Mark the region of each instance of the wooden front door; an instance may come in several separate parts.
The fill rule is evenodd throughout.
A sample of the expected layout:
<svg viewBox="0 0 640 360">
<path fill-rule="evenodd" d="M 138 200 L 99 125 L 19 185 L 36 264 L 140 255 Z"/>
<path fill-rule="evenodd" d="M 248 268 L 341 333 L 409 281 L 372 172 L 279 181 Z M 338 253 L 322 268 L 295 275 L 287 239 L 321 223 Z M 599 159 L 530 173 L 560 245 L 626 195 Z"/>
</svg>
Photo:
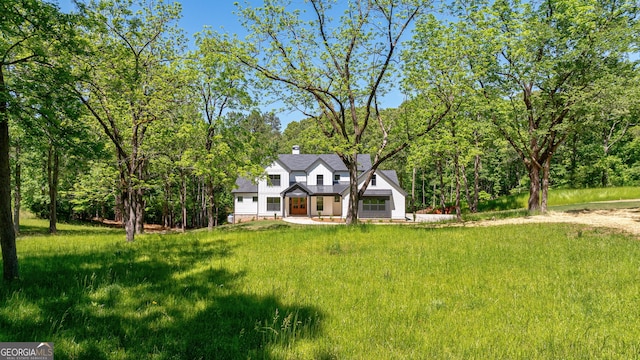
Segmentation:
<svg viewBox="0 0 640 360">
<path fill-rule="evenodd" d="M 307 215 L 307 199 L 306 197 L 304 198 L 290 198 L 290 214 L 293 215 Z"/>
</svg>

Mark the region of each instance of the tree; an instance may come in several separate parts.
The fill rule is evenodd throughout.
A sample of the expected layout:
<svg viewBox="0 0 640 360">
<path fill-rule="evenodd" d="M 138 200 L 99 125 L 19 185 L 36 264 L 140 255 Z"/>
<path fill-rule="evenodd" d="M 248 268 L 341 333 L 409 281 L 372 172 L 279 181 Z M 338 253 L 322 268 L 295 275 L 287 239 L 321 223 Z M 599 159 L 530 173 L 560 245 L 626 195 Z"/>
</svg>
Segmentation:
<svg viewBox="0 0 640 360">
<path fill-rule="evenodd" d="M 55 61 L 51 61 L 53 55 L 64 49 L 74 49 L 77 45 L 72 40 L 73 26 L 68 26 L 72 18 L 61 14 L 56 6 L 42 1 L 34 0 L 9 0 L 0 2 L 0 31 L 3 35 L 0 39 L 0 244 L 2 248 L 3 264 L 3 278 L 10 281 L 19 277 L 18 265 L 14 231 L 11 210 L 11 179 L 9 165 L 9 119 L 15 117 L 17 109 L 14 105 L 17 93 L 13 90 L 16 82 L 30 82 L 37 83 L 42 79 L 32 78 L 21 78 L 14 75 L 20 68 L 33 64 L 51 67 L 56 67 Z"/>
<path fill-rule="evenodd" d="M 308 4 L 308 15 L 298 9 L 290 11 L 286 1 L 266 1 L 262 8 L 245 8 L 240 10 L 244 25 L 250 33 L 247 44 L 233 48 L 239 60 L 275 87 L 277 96 L 292 109 L 297 109 L 307 117 L 315 119 L 334 150 L 350 172 L 349 203 L 346 218 L 348 224 L 358 223 L 358 201 L 363 195 L 376 169 L 385 161 L 406 148 L 411 140 L 429 131 L 434 125 L 426 121 L 404 128 L 405 124 L 382 116 L 379 107 L 379 100 L 391 84 L 397 52 L 403 35 L 414 20 L 429 4 L 425 1 L 351 1 L 334 9 L 335 1 L 311 0 Z M 371 126 L 378 126 L 383 134 L 375 152 L 372 166 L 359 189 L 360 177 L 356 155 L 363 153 L 363 144 Z"/>
<path fill-rule="evenodd" d="M 200 109 L 204 114 L 206 123 L 204 149 L 204 153 L 196 163 L 197 171 L 205 179 L 208 229 L 212 230 L 216 223 L 216 188 L 223 187 L 222 183 L 229 180 L 227 175 L 233 175 L 236 171 L 225 171 L 243 158 L 237 154 L 239 142 L 234 144 L 234 131 L 230 128 L 235 125 L 225 120 L 224 116 L 230 111 L 238 111 L 250 107 L 252 102 L 247 89 L 248 83 L 241 68 L 234 63 L 229 55 L 221 51 L 223 40 L 218 38 L 212 31 L 207 29 L 195 36 L 198 49 L 189 56 L 194 79 L 192 85 L 199 98 Z"/>
<path fill-rule="evenodd" d="M 599 80 L 615 69 L 617 64 L 627 56 L 632 39 L 631 30 L 635 26 L 637 8 L 632 1 L 607 1 L 573 0 L 530 2 L 515 0 L 502 0 L 493 2 L 458 3 L 459 9 L 461 35 L 474 41 L 464 54 L 478 81 L 478 88 L 487 100 L 487 105 L 493 110 L 492 119 L 496 128 L 518 154 L 527 170 L 529 178 L 529 212 L 546 211 L 551 161 L 558 148 L 584 119 L 581 109 L 602 91 Z"/>
<path fill-rule="evenodd" d="M 123 203 L 126 235 L 127 241 L 133 241 L 135 234 L 143 232 L 145 183 L 148 161 L 144 146 L 146 133 L 154 122 L 163 119 L 172 102 L 172 94 L 182 86 L 175 63 L 183 41 L 180 33 L 174 26 L 180 14 L 180 4 L 169 5 L 143 0 L 135 3 L 136 11 L 132 0 L 94 1 L 82 9 L 90 20 L 86 37 L 95 46 L 88 55 L 80 59 L 80 69 L 84 71 L 76 85 L 76 92 L 87 109 L 98 122 L 114 146 L 118 162 Z"/>
</svg>

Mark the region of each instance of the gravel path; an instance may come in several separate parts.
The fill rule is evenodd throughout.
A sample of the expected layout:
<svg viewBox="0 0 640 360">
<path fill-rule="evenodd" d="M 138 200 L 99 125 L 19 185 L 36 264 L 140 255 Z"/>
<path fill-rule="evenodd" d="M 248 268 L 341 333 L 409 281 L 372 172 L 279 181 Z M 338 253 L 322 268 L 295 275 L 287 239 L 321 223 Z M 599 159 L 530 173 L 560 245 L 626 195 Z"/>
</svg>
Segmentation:
<svg viewBox="0 0 640 360">
<path fill-rule="evenodd" d="M 467 222 L 463 226 L 489 226 L 511 224 L 544 223 L 573 223 L 599 227 L 611 228 L 623 231 L 631 234 L 640 237 L 640 208 L 627 209 L 597 210 L 590 211 L 588 210 L 579 211 L 561 212 L 550 212 L 544 215 L 528 216 L 530 217 L 493 220 L 486 220 L 475 222 Z"/>
</svg>

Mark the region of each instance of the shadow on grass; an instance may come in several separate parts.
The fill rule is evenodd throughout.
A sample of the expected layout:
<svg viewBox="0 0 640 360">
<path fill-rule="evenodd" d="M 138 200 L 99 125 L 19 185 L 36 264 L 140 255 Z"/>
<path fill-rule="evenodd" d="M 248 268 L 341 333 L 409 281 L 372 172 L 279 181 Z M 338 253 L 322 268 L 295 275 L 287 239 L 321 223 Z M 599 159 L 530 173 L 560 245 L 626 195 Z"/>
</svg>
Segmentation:
<svg viewBox="0 0 640 360">
<path fill-rule="evenodd" d="M 234 256 L 234 248 L 228 242 L 172 237 L 156 236 L 131 244 L 121 243 L 99 250 L 80 253 L 25 254 L 21 261 L 22 281 L 2 285 L 0 296 L 0 341 L 54 341 L 55 359 L 108 359 L 112 358 L 203 359 L 272 358 L 271 350 L 278 347 L 286 348 L 299 339 L 319 336 L 321 313 L 312 307 L 283 305 L 275 295 L 263 296 L 244 291 L 241 283 L 245 275 L 242 271 L 232 271 L 220 266 L 221 260 Z"/>
<path fill-rule="evenodd" d="M 510 196 L 505 196 L 492 200 L 480 201 L 478 205 L 478 212 L 497 211 L 502 211 L 518 209 L 523 207 L 521 200 L 522 195 L 508 195 Z"/>
<path fill-rule="evenodd" d="M 66 224 L 60 224 L 58 229 L 56 235 L 61 236 L 70 235 L 68 236 L 79 235 L 95 235 L 116 234 L 120 233 L 124 234 L 124 230 L 118 228 L 114 228 L 96 225 L 90 225 L 84 224 L 75 228 Z M 50 235 L 48 227 L 45 227 L 37 225 L 24 225 L 20 224 L 20 237 L 29 236 L 48 236 Z"/>
</svg>

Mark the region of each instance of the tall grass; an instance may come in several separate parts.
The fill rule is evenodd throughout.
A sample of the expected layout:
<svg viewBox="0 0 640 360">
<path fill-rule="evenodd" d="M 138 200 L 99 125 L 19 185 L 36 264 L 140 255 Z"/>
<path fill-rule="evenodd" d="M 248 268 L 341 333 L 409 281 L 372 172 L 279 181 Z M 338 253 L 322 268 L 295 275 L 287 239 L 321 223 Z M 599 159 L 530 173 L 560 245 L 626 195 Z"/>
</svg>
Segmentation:
<svg viewBox="0 0 640 360">
<path fill-rule="evenodd" d="M 640 352 L 640 311 L 639 246 L 637 240 L 603 230 L 567 225 L 536 224 L 519 226 L 438 229 L 367 225 L 359 227 L 276 228 L 257 231 L 229 230 L 171 235 L 145 235 L 133 244 L 125 244 L 123 234 L 115 233 L 22 238 L 18 243 L 23 278 L 20 283 L 0 288 L 0 341 L 55 341 L 56 359 L 306 359 L 545 358 L 635 358 Z"/>
</svg>

